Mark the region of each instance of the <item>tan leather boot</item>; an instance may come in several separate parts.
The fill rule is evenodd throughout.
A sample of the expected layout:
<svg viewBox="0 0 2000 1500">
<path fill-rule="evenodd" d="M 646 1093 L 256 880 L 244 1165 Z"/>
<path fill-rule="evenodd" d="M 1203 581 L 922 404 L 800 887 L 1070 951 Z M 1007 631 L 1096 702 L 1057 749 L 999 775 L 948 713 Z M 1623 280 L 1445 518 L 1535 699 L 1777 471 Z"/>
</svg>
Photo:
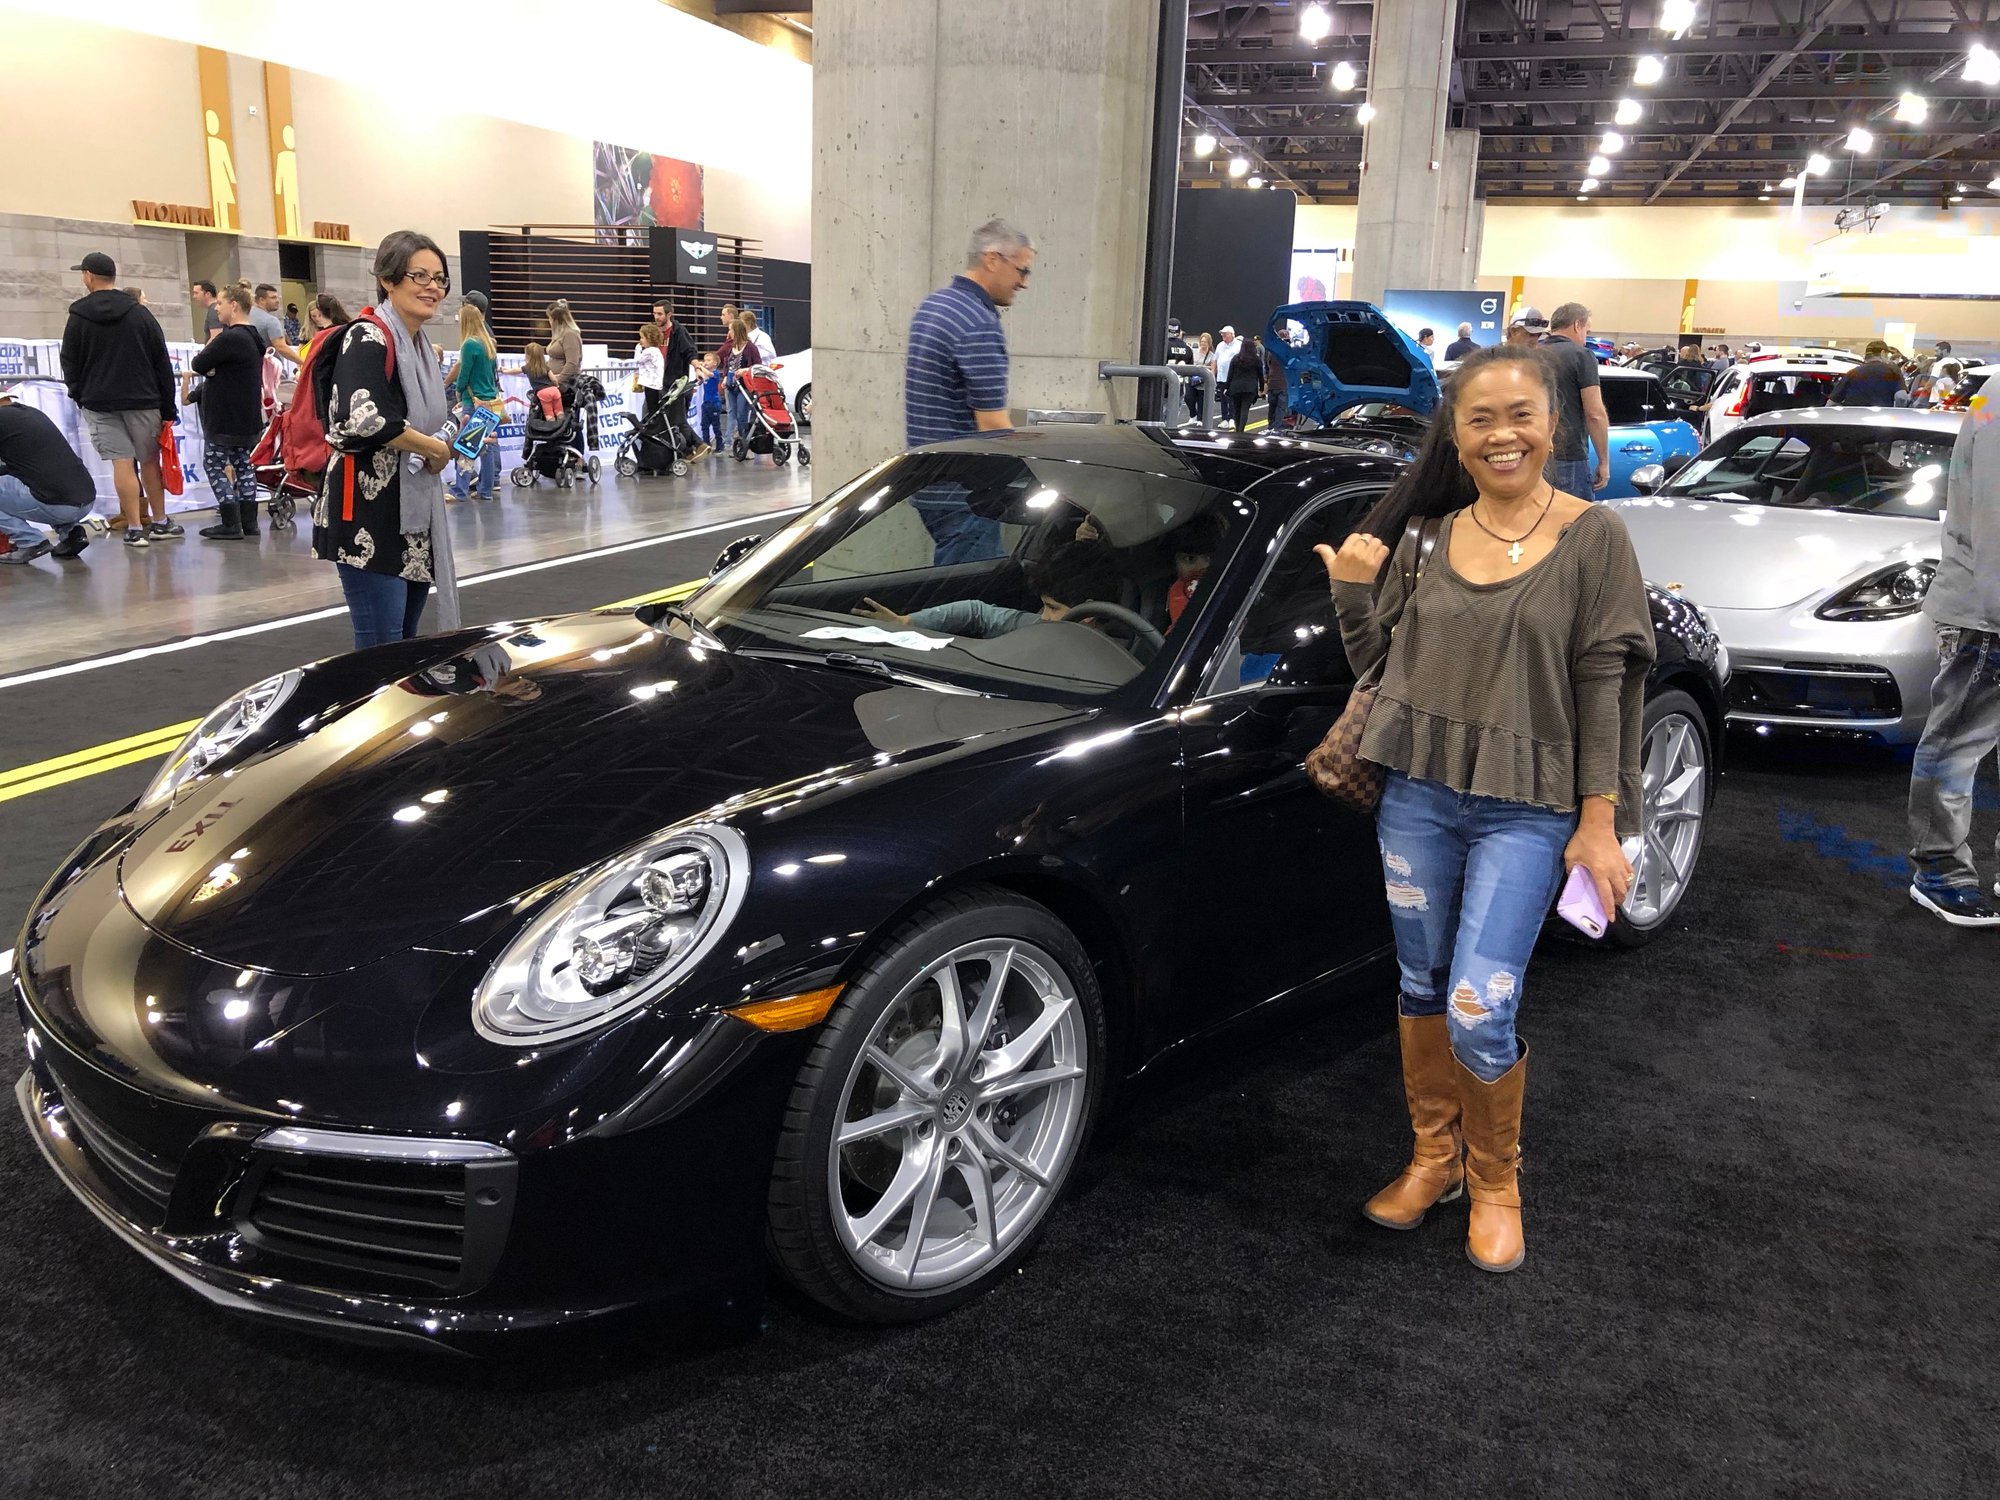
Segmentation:
<svg viewBox="0 0 2000 1500">
<path fill-rule="evenodd" d="M 1513 1271 L 1525 1260 L 1525 1247 L 1518 1182 L 1520 1130 L 1528 1049 L 1523 1043 L 1518 1061 L 1499 1079 L 1488 1084 L 1453 1058 L 1462 1107 L 1466 1157 L 1466 1183 L 1472 1203 L 1466 1254 L 1481 1269 L 1497 1273 Z"/>
<path fill-rule="evenodd" d="M 1399 1015 L 1399 1036 L 1404 1084 L 1415 1141 L 1411 1160 L 1400 1176 L 1363 1206 L 1363 1215 L 1381 1226 L 1402 1231 L 1417 1228 L 1432 1205 L 1460 1197 L 1464 1180 L 1460 1143 L 1460 1102 L 1454 1072 L 1457 1065 L 1451 1049 L 1445 1015 L 1413 1017 Z"/>
</svg>

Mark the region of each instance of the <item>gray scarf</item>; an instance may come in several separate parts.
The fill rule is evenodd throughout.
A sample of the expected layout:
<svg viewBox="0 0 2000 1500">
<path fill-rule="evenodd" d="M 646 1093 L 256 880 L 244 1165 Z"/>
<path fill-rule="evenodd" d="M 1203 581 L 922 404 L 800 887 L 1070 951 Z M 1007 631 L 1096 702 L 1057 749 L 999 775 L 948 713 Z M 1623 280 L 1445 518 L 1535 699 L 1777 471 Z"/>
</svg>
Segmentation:
<svg viewBox="0 0 2000 1500">
<path fill-rule="evenodd" d="M 456 572 L 445 502 L 443 475 L 412 464 L 413 455 L 398 452 L 401 469 L 401 531 L 407 535 L 428 535 L 431 543 L 432 576 L 438 597 L 440 629 L 453 631 L 462 625 Z M 384 303 L 375 309 L 394 342 L 397 378 L 407 406 L 407 424 L 415 431 L 436 436 L 444 431 L 450 416 L 437 354 L 423 334 L 412 335 L 394 308 Z"/>
</svg>

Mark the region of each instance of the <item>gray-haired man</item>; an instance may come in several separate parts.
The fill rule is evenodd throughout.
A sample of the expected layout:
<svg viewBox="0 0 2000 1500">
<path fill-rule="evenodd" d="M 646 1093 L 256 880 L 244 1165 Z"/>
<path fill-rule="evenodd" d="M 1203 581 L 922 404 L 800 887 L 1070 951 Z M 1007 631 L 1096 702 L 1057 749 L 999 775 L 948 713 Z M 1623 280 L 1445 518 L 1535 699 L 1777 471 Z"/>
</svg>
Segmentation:
<svg viewBox="0 0 2000 1500">
<path fill-rule="evenodd" d="M 910 327 L 905 379 L 906 441 L 913 447 L 1008 428 L 1008 356 L 997 310 L 1010 305 L 1027 284 L 1037 253 L 1027 234 L 997 218 L 973 231 L 964 271 L 919 304 Z M 973 515 L 960 499 L 919 497 L 914 504 L 936 544 L 935 562 L 945 564 L 999 556 L 1001 549 L 997 522 Z"/>
</svg>

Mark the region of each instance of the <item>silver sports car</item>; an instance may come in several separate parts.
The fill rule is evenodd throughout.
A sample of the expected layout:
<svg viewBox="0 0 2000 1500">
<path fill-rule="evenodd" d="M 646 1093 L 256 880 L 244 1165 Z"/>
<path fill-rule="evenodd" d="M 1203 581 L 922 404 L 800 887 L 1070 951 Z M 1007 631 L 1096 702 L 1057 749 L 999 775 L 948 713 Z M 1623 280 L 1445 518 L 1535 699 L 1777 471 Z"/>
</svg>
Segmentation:
<svg viewBox="0 0 2000 1500">
<path fill-rule="evenodd" d="M 1917 739 L 1927 716 L 1936 663 L 1933 632 L 1921 609 L 1939 558 L 1947 466 L 1962 414 L 1899 409 L 1831 407 L 1775 412 L 1747 420 L 1708 446 L 1649 496 L 1617 501 L 1646 575 L 1702 606 L 1732 656 L 1729 719 L 1767 732 L 1773 728 L 1836 730 L 1898 743 Z"/>
</svg>

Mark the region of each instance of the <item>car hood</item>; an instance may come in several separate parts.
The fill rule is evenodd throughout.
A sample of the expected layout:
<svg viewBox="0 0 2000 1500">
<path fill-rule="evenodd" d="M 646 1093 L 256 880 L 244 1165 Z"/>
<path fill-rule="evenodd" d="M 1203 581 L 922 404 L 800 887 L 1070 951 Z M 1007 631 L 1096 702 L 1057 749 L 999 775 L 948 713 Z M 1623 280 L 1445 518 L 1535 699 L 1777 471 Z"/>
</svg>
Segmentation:
<svg viewBox="0 0 2000 1500">
<path fill-rule="evenodd" d="M 745 800 L 765 794 L 807 796 L 838 770 L 852 780 L 950 752 L 974 739 L 1039 732 L 1084 716 L 1084 710 L 941 691 L 807 665 L 702 650 L 624 615 L 581 615 L 519 627 L 308 716 L 296 737 L 195 784 L 132 839 L 119 871 L 126 904 L 157 933 L 212 960 L 285 974 L 351 971 L 606 858 L 662 829 L 702 817 L 726 817 Z"/>
<path fill-rule="evenodd" d="M 1613 501 L 1625 523 L 1645 576 L 1707 608 L 1757 610 L 1790 607 L 1891 562 L 1938 556 L 1941 529 L 1936 521 L 1659 496 Z"/>
<path fill-rule="evenodd" d="M 1318 301 L 1281 306 L 1272 316 L 1266 334 L 1266 348 L 1275 352 L 1286 373 L 1287 404 L 1293 413 L 1323 427 L 1341 412 L 1367 402 L 1390 402 L 1427 416 L 1439 402 L 1439 383 L 1428 357 L 1372 304 L 1356 301 Z"/>
</svg>

